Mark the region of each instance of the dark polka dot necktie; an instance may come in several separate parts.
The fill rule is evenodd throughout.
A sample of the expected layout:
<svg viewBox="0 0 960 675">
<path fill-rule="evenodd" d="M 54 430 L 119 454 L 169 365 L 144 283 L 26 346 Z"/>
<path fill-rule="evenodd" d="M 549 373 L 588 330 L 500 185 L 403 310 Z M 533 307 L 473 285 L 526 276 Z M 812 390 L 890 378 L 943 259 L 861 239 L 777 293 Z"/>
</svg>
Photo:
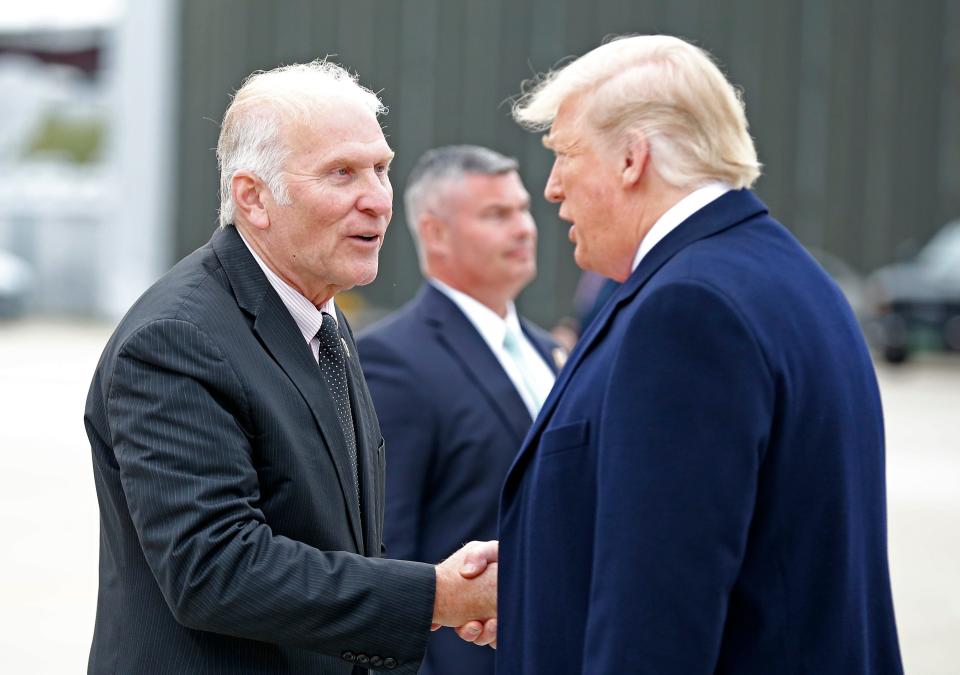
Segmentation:
<svg viewBox="0 0 960 675">
<path fill-rule="evenodd" d="M 357 497 L 359 504 L 359 491 L 357 445 L 346 375 L 344 350 L 335 319 L 324 311 L 321 327 L 317 334 L 319 345 L 319 364 L 321 372 L 332 395 L 338 420 L 346 441 Z"/>
</svg>

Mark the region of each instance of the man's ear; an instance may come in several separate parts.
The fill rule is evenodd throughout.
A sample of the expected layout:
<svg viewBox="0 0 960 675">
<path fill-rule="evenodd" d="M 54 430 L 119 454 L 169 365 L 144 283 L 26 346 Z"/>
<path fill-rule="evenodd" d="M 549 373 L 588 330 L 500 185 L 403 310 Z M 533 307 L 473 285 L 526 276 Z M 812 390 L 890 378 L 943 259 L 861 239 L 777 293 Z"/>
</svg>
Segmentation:
<svg viewBox="0 0 960 675">
<path fill-rule="evenodd" d="M 650 150 L 649 143 L 645 135 L 638 130 L 628 130 L 625 135 L 625 144 L 621 150 L 621 183 L 624 188 L 631 188 L 637 186 L 647 169 L 650 158 Z"/>
<path fill-rule="evenodd" d="M 250 172 L 241 170 L 234 173 L 231 182 L 231 191 L 236 210 L 241 213 L 246 221 L 255 228 L 265 230 L 270 226 L 270 220 L 265 201 L 270 198 L 269 190 L 259 178 Z"/>
<path fill-rule="evenodd" d="M 431 212 L 427 211 L 422 214 L 417 223 L 417 229 L 419 234 L 421 245 L 424 251 L 434 254 L 442 254 L 447 251 L 449 243 L 449 225 L 444 219 Z"/>
</svg>

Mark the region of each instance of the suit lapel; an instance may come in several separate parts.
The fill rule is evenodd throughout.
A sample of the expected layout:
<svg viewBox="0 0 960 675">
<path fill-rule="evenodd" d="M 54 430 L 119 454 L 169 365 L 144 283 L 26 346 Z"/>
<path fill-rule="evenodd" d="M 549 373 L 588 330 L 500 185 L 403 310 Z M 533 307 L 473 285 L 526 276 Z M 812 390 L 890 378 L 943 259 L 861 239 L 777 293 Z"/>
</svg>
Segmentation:
<svg viewBox="0 0 960 675">
<path fill-rule="evenodd" d="M 215 233 L 212 243 L 235 293 L 239 306 L 254 317 L 253 330 L 265 348 L 299 390 L 315 418 L 321 435 L 336 468 L 357 549 L 363 551 L 359 507 L 354 497 L 355 491 L 346 441 L 340 428 L 330 393 L 309 348 L 295 322 L 277 294 L 272 288 L 234 227 L 229 227 Z"/>
<path fill-rule="evenodd" d="M 376 555 L 380 550 L 380 543 L 376 540 L 378 530 L 376 520 L 379 516 L 376 496 L 378 463 L 377 452 L 381 436 L 374 412 L 374 405 L 363 377 L 354 339 L 344 316 L 338 309 L 338 329 L 347 348 L 346 366 L 351 404 L 355 423 L 360 480 L 361 502 L 365 526 L 363 530 L 366 555 Z"/>
<path fill-rule="evenodd" d="M 606 304 L 601 312 L 591 323 L 587 331 L 579 340 L 524 441 L 522 447 L 508 473 L 503 492 L 505 498 L 536 444 L 536 440 L 545 426 L 570 380 L 585 357 L 600 340 L 608 325 L 621 307 L 628 303 L 660 268 L 680 251 L 695 242 L 718 233 L 766 211 L 766 207 L 751 191 L 745 189 L 728 192 L 692 215 L 660 241 L 643 259 L 637 268 Z"/>
<path fill-rule="evenodd" d="M 425 321 L 433 327 L 436 340 L 458 362 L 465 373 L 485 396 L 506 426 L 515 433 L 519 445 L 532 421 L 526 406 L 498 360 L 471 322 L 452 301 L 430 284 L 425 284 L 418 297 L 418 310 Z"/>
<path fill-rule="evenodd" d="M 562 352 L 562 349 L 542 339 L 533 329 L 528 321 L 522 317 L 518 317 L 524 334 L 530 343 L 548 366 L 553 374 L 557 375 L 560 369 L 556 353 L 558 349 Z"/>
</svg>

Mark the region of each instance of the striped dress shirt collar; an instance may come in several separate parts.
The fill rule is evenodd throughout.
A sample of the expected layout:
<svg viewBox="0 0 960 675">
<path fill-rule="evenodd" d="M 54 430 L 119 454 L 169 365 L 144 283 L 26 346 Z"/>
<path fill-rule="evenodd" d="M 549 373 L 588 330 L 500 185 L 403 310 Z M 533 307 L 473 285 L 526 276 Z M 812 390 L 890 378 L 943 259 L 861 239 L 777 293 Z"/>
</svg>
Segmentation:
<svg viewBox="0 0 960 675">
<path fill-rule="evenodd" d="M 309 344 L 313 341 L 321 327 L 323 313 L 329 313 L 337 322 L 337 316 L 334 301 L 332 297 L 318 308 L 297 290 L 287 283 L 264 262 L 246 240 L 238 227 L 238 233 L 257 263 L 263 271 L 268 281 L 277 293 L 301 332 L 305 340 Z"/>
</svg>

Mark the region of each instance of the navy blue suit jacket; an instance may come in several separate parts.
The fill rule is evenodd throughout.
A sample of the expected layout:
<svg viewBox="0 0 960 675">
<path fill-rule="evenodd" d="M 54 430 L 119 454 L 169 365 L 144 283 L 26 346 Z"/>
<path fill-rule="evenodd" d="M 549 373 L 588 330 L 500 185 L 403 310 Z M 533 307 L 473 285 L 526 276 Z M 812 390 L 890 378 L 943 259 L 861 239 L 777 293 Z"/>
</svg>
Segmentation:
<svg viewBox="0 0 960 675">
<path fill-rule="evenodd" d="M 536 673 L 769 674 L 806 673 L 848 675 L 902 672 L 889 583 L 886 540 L 883 418 L 873 366 L 853 314 L 834 283 L 750 191 L 732 191 L 697 212 L 656 246 L 612 298 L 575 349 L 509 473 L 502 495 L 497 667 L 502 675 Z"/>
<path fill-rule="evenodd" d="M 467 541 L 495 539 L 499 490 L 532 420 L 517 391 L 484 340 L 459 308 L 433 285 L 425 284 L 415 299 L 394 314 L 358 336 L 358 347 L 362 367 L 375 405 L 386 444 L 386 498 L 384 540 L 388 557 L 435 563 L 447 557 Z M 446 628 L 431 636 L 420 675 L 489 675 L 494 669 L 494 651 L 466 643 Z M 524 332 L 552 369 L 555 344 L 546 332 L 521 319 Z"/>
</svg>

